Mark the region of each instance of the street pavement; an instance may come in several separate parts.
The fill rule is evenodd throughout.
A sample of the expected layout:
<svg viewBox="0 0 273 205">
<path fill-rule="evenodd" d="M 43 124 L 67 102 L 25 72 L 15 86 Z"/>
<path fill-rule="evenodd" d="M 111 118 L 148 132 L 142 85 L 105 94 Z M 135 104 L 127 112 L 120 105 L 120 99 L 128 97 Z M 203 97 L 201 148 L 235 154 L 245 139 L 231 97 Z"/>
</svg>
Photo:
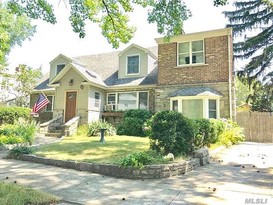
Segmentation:
<svg viewBox="0 0 273 205">
<path fill-rule="evenodd" d="M 176 176 L 164 179 L 148 180 L 134 180 L 114 178 L 92 173 L 78 171 L 22 161 L 6 159 L 2 159 L 5 153 L 0 153 L 0 180 L 8 182 L 12 182 L 16 180 L 18 184 L 35 188 L 59 196 L 62 200 L 58 205 L 80 205 L 84 204 L 97 205 L 163 205 L 174 205 L 187 204 L 209 205 L 230 204 L 234 205 L 249 204 L 264 204 L 273 205 L 273 144 L 268 144 L 245 142 L 220 151 L 213 155 L 210 164 L 200 167 L 193 171 L 180 176 Z"/>
</svg>

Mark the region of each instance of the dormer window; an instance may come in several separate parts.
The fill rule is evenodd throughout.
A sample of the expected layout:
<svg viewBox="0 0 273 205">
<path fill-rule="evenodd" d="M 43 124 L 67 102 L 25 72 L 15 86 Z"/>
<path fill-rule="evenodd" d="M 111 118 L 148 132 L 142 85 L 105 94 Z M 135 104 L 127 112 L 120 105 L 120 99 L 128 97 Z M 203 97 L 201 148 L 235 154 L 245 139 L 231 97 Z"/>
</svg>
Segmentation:
<svg viewBox="0 0 273 205">
<path fill-rule="evenodd" d="M 198 40 L 200 41 L 194 41 L 188 42 L 178 43 L 178 66 L 184 65 L 197 64 L 201 64 L 205 63 L 204 60 L 204 41 L 202 40 Z"/>
<path fill-rule="evenodd" d="M 127 74 L 139 74 L 140 72 L 140 68 L 139 55 L 134 55 L 132 56 L 127 56 Z"/>
<path fill-rule="evenodd" d="M 56 75 L 60 73 L 60 72 L 65 66 L 65 64 L 58 64 L 56 70 Z"/>
</svg>

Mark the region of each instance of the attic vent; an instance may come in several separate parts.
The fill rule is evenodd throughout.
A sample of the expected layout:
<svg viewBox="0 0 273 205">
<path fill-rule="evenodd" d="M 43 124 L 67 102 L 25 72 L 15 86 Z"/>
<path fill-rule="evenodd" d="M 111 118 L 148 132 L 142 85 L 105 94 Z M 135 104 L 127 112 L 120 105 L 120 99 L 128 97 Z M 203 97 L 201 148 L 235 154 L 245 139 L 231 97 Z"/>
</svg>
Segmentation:
<svg viewBox="0 0 273 205">
<path fill-rule="evenodd" d="M 97 78 L 97 76 L 93 75 L 93 74 L 86 70 L 86 73 L 92 77 L 95 78 Z"/>
</svg>

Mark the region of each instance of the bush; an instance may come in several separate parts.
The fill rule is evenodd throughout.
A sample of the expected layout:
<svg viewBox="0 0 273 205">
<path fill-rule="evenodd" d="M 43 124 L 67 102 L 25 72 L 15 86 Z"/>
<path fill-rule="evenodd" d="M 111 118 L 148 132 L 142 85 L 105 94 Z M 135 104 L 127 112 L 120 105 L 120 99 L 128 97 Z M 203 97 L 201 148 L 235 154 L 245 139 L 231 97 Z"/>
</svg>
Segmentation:
<svg viewBox="0 0 273 205">
<path fill-rule="evenodd" d="M 185 117 L 180 113 L 173 111 L 162 111 L 155 114 L 150 122 L 151 126 L 149 133 L 149 137 L 151 141 L 150 147 L 158 152 L 163 151 L 164 154 L 172 153 L 175 155 L 187 155 L 191 153 L 194 149 L 193 142 L 198 130 L 197 130 L 193 120 Z"/>
<path fill-rule="evenodd" d="M 210 134 L 211 128 L 211 124 L 209 120 L 208 119 L 200 118 L 201 119 L 196 119 L 194 120 L 197 131 L 197 133 L 194 140 L 195 149 L 200 148 L 205 146 L 209 146 L 210 142 L 211 144 L 211 138 L 210 140 L 211 135 Z"/>
<path fill-rule="evenodd" d="M 1 139 L 2 144 L 15 144 L 20 143 L 27 142 L 30 144 L 32 144 L 33 143 L 35 139 L 35 135 L 37 130 L 37 126 L 35 122 L 33 121 L 27 121 L 20 117 L 18 121 L 15 121 L 14 125 L 6 124 L 1 126 L 0 129 L 0 135 L 2 135 L 2 141 Z"/>
<path fill-rule="evenodd" d="M 143 128 L 144 128 L 144 124 L 152 115 L 150 111 L 138 109 L 136 110 L 128 110 L 124 113 L 124 117 L 122 122 L 118 125 L 117 130 L 117 134 L 120 135 L 139 136 L 145 136 L 145 132 Z"/>
<path fill-rule="evenodd" d="M 116 131 L 115 127 L 111 124 L 103 120 L 98 120 L 100 121 L 95 121 L 89 124 L 88 127 L 88 132 L 87 134 L 89 137 L 94 136 L 99 136 L 100 134 L 100 129 L 108 129 L 105 132 L 105 136 L 112 136 L 116 135 Z"/>
<path fill-rule="evenodd" d="M 225 129 L 223 133 L 219 136 L 219 140 L 220 144 L 223 144 L 228 147 L 234 144 L 238 144 L 240 142 L 244 141 L 244 139 L 243 128 L 237 125 L 237 123 L 232 121 L 233 120 L 227 120 L 225 123 Z"/>
<path fill-rule="evenodd" d="M 132 166 L 131 167 L 143 168 L 145 164 L 146 165 L 151 164 L 153 162 L 153 158 L 148 155 L 147 153 L 142 152 L 138 152 L 136 153 L 130 154 L 125 157 L 121 160 L 121 166 L 126 167 Z"/>
<path fill-rule="evenodd" d="M 12 148 L 9 152 L 9 156 L 16 157 L 17 157 L 22 154 L 29 154 L 33 153 L 33 149 L 29 147 L 23 146 L 19 146 Z"/>
<path fill-rule="evenodd" d="M 25 118 L 23 119 L 29 120 L 31 119 L 30 112 L 31 114 L 31 110 L 30 108 L 18 107 L 0 107 L 0 124 L 5 124 L 3 123 L 10 124 L 14 124 L 15 121 L 20 118 Z"/>
<path fill-rule="evenodd" d="M 219 141 L 219 139 L 220 135 L 224 132 L 225 128 L 225 124 L 224 121 L 223 121 L 219 119 L 210 119 L 211 128 L 210 133 L 210 143 L 215 143 Z"/>
<path fill-rule="evenodd" d="M 0 145 L 12 144 L 16 144 L 23 143 L 23 139 L 19 137 L 13 135 L 9 136 L 4 135 L 0 135 Z"/>
</svg>

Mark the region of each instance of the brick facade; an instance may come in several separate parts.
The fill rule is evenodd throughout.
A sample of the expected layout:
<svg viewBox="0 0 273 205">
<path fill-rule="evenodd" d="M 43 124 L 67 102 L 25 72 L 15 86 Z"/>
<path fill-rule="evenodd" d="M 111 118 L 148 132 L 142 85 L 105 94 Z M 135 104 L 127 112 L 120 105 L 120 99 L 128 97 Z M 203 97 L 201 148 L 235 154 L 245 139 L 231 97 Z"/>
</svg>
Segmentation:
<svg viewBox="0 0 273 205">
<path fill-rule="evenodd" d="M 220 37 L 205 38 L 204 41 L 205 60 L 205 64 L 201 65 L 181 66 L 177 67 L 177 43 L 175 42 L 163 44 L 159 44 L 158 49 L 158 65 L 159 69 L 158 74 L 158 85 L 170 85 L 204 83 L 228 82 L 229 78 L 229 51 L 228 36 L 218 36 Z"/>
</svg>

